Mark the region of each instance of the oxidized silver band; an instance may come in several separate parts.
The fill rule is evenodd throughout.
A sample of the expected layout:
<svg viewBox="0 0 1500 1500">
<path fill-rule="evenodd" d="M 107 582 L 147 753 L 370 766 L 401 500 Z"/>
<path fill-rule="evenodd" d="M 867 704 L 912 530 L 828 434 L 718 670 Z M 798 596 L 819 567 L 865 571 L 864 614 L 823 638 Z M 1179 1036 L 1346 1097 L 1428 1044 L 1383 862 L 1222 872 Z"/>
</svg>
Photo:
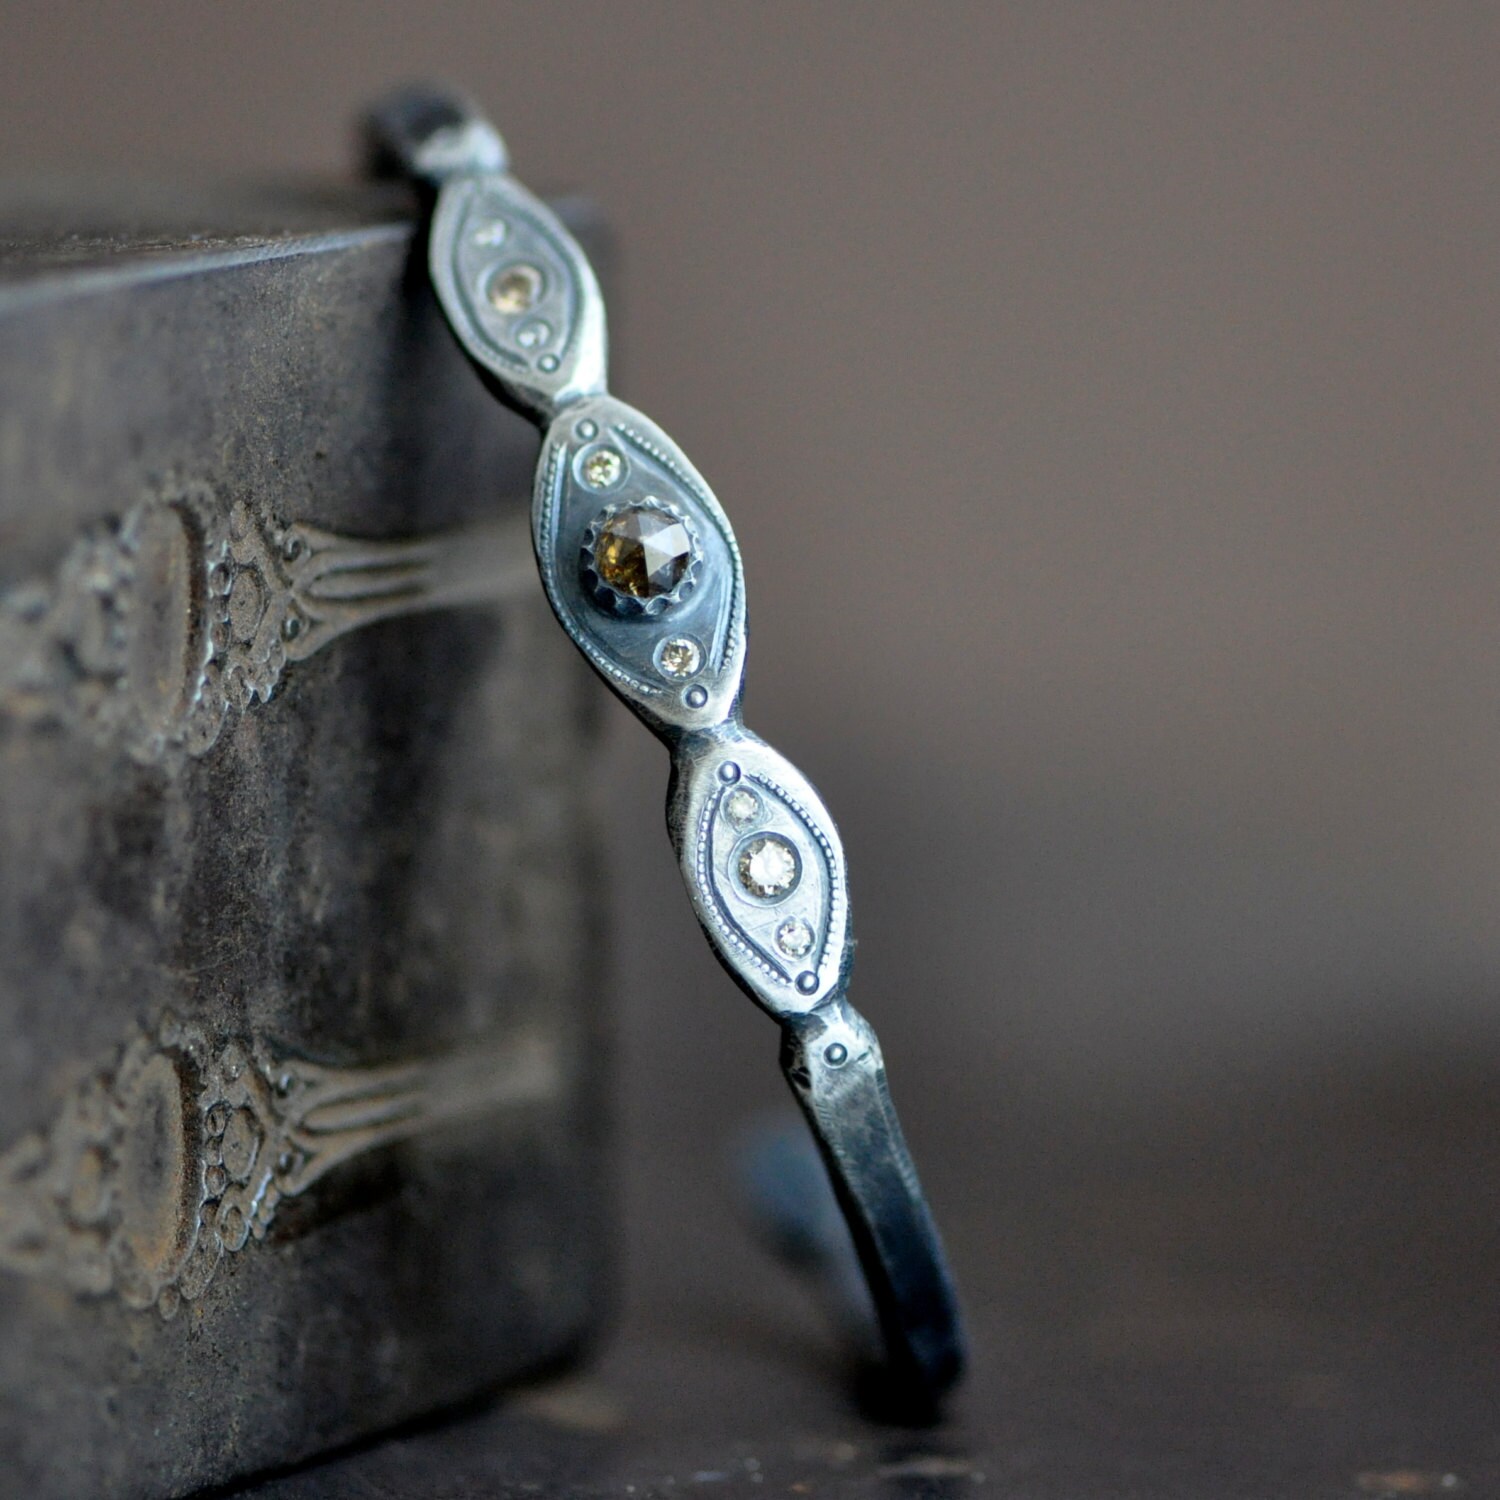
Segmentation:
<svg viewBox="0 0 1500 1500">
<path fill-rule="evenodd" d="M 706 483 L 660 427 L 607 393 L 605 312 L 597 281 L 584 253 L 548 208 L 511 176 L 502 138 L 466 105 L 439 93 L 395 97 L 372 115 L 370 134 L 381 161 L 436 189 L 429 243 L 429 270 L 443 310 L 463 349 L 506 399 L 532 415 L 545 431 L 533 502 L 533 540 L 547 596 L 565 630 L 613 690 L 663 739 L 673 756 L 667 823 L 694 909 L 719 959 L 737 981 L 783 1028 L 783 1069 L 815 1134 L 858 1250 L 880 1319 L 891 1368 L 914 1393 L 931 1400 L 955 1383 L 963 1365 L 963 1341 L 952 1279 L 892 1106 L 875 1033 L 846 1000 L 852 948 L 844 857 L 835 827 L 813 786 L 783 757 L 743 727 L 739 707 L 746 644 L 744 583 L 739 551 L 727 518 Z"/>
</svg>

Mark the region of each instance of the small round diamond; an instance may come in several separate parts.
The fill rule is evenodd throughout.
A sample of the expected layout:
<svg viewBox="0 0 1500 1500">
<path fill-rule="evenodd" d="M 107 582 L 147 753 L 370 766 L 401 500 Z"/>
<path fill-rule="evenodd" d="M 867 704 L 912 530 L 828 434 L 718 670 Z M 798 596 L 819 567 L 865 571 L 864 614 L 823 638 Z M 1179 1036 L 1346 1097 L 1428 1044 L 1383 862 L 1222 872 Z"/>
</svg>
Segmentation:
<svg viewBox="0 0 1500 1500">
<path fill-rule="evenodd" d="M 474 243 L 481 246 L 492 247 L 503 243 L 508 233 L 508 227 L 503 220 L 496 220 L 479 227 L 474 231 L 473 238 Z"/>
<path fill-rule="evenodd" d="M 524 323 L 517 328 L 515 335 L 517 344 L 526 349 L 541 347 L 552 339 L 552 328 L 544 319 L 533 319 Z"/>
<path fill-rule="evenodd" d="M 778 926 L 775 933 L 775 941 L 778 948 L 785 955 L 792 958 L 803 958 L 810 952 L 813 945 L 814 935 L 808 923 L 798 918 L 789 918 Z"/>
<path fill-rule="evenodd" d="M 531 308 L 541 295 L 542 275 L 534 266 L 518 264 L 502 268 L 489 283 L 487 295 L 491 306 L 498 312 L 507 316 L 522 313 Z"/>
<path fill-rule="evenodd" d="M 744 846 L 738 857 L 738 874 L 742 885 L 751 895 L 768 900 L 779 900 L 796 888 L 800 875 L 799 861 L 795 850 L 789 842 L 778 835 L 768 834 L 753 839 Z"/>
<path fill-rule="evenodd" d="M 624 464 L 621 455 L 613 449 L 602 448 L 588 456 L 583 465 L 583 477 L 591 487 L 599 489 L 607 488 L 617 483 L 623 473 Z"/>
<path fill-rule="evenodd" d="M 730 794 L 725 800 L 725 811 L 730 820 L 738 826 L 743 827 L 753 822 L 760 815 L 761 805 L 758 796 L 748 789 L 740 788 Z"/>
<path fill-rule="evenodd" d="M 688 637 L 672 637 L 664 643 L 658 652 L 658 666 L 664 676 L 674 680 L 684 680 L 695 675 L 702 667 L 702 652 L 697 642 Z"/>
</svg>

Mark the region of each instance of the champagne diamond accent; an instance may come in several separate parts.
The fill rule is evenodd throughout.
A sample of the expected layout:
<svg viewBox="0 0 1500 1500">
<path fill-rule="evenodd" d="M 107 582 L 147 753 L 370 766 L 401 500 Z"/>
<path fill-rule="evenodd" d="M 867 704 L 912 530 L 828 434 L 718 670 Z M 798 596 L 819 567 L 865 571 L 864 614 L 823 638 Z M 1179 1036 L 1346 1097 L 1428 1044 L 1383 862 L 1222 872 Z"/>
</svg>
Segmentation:
<svg viewBox="0 0 1500 1500">
<path fill-rule="evenodd" d="M 521 325 L 515 332 L 515 340 L 520 347 L 528 349 L 539 347 L 550 341 L 552 337 L 552 327 L 543 319 L 533 319 Z"/>
<path fill-rule="evenodd" d="M 778 900 L 789 894 L 796 886 L 800 878 L 800 863 L 794 847 L 780 835 L 766 834 L 751 840 L 740 852 L 737 864 L 739 879 L 749 893 L 762 899 Z"/>
<path fill-rule="evenodd" d="M 533 306 L 540 296 L 542 287 L 542 276 L 538 268 L 525 264 L 518 264 L 501 269 L 490 282 L 487 295 L 491 306 L 498 312 L 508 316 L 525 312 Z"/>
<path fill-rule="evenodd" d="M 595 533 L 590 546 L 592 567 L 601 582 L 620 596 L 647 602 L 671 594 L 683 581 L 694 558 L 693 542 L 685 520 L 659 503 L 648 502 L 607 512 L 595 525 Z"/>
<path fill-rule="evenodd" d="M 761 809 L 760 799 L 754 792 L 741 788 L 730 794 L 725 800 L 725 811 L 730 821 L 738 826 L 743 827 L 751 823 L 759 816 Z"/>
<path fill-rule="evenodd" d="M 583 465 L 583 477 L 591 487 L 600 489 L 609 488 L 619 480 L 623 472 L 623 461 L 620 454 L 613 449 L 601 448 L 586 459 Z"/>
<path fill-rule="evenodd" d="M 776 928 L 775 943 L 782 953 L 792 958 L 802 958 L 812 950 L 814 935 L 809 923 L 797 918 L 788 918 Z"/>
<path fill-rule="evenodd" d="M 695 675 L 702 667 L 702 652 L 696 641 L 686 637 L 674 637 L 665 642 L 658 653 L 658 664 L 663 675 L 675 680 L 684 680 Z"/>
</svg>

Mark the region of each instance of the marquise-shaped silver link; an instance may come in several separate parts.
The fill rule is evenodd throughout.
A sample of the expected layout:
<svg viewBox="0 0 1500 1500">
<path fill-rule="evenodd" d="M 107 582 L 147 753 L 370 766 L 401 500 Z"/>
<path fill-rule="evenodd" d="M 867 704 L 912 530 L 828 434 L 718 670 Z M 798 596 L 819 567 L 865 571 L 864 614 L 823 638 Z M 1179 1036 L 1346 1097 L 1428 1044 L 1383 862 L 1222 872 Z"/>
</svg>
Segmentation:
<svg viewBox="0 0 1500 1500">
<path fill-rule="evenodd" d="M 593 270 L 578 245 L 548 207 L 506 173 L 453 176 L 443 183 L 436 205 L 429 249 L 430 275 L 450 325 L 470 357 L 497 378 L 515 399 L 545 415 L 606 387 L 607 345 L 604 306 Z"/>
<path fill-rule="evenodd" d="M 573 404 L 558 416 L 547 433 L 537 475 L 533 509 L 534 540 L 544 587 L 561 624 L 613 689 L 656 729 L 703 731 L 729 720 L 740 693 L 745 654 L 745 593 L 740 552 L 726 516 L 703 478 L 666 434 L 640 412 L 613 397 L 601 396 Z M 601 605 L 589 572 L 589 552 L 606 517 L 644 508 L 675 512 L 683 518 L 692 548 L 690 590 L 643 600 L 628 614 Z"/>
<path fill-rule="evenodd" d="M 848 887 L 842 847 L 830 815 L 812 784 L 783 756 L 755 736 L 737 728 L 733 734 L 683 742 L 674 761 L 674 784 L 668 811 L 669 827 L 695 913 L 720 958 L 756 1001 L 777 1018 L 805 1014 L 845 988 L 850 960 Z"/>
</svg>

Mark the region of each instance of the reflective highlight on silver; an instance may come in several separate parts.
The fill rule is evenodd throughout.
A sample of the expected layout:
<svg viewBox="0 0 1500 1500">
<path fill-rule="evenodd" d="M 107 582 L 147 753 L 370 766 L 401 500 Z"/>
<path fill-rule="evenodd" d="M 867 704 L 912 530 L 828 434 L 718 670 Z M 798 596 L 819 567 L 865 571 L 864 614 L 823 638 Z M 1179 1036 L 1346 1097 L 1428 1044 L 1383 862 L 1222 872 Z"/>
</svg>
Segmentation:
<svg viewBox="0 0 1500 1500">
<path fill-rule="evenodd" d="M 962 1372 L 963 1344 L 956 1299 L 940 1243 L 893 1110 L 875 1034 L 846 1000 L 852 948 L 844 854 L 833 822 L 813 786 L 786 759 L 743 727 L 739 709 L 745 658 L 745 589 L 740 555 L 729 521 L 710 488 L 674 442 L 647 417 L 607 393 L 605 314 L 596 279 L 580 248 L 549 210 L 512 177 L 500 137 L 459 100 L 419 92 L 390 99 L 370 120 L 378 162 L 398 166 L 435 190 L 428 263 L 442 307 L 464 351 L 514 404 L 534 414 L 544 433 L 533 504 L 533 540 L 546 593 L 564 629 L 613 690 L 665 741 L 673 757 L 667 821 L 694 909 L 719 958 L 737 981 L 783 1028 L 783 1066 L 833 1176 L 880 1318 L 891 1369 L 914 1400 L 932 1401 Z"/>
<path fill-rule="evenodd" d="M 521 532 L 511 523 L 490 523 L 435 537 L 369 542 L 294 522 L 287 524 L 203 485 L 183 485 L 136 504 L 119 520 L 100 524 L 73 544 L 51 579 L 33 581 L 0 594 L 0 713 L 26 722 L 70 724 L 148 764 L 177 754 L 201 755 L 214 746 L 229 716 L 270 700 L 289 663 L 300 662 L 352 630 L 392 616 L 464 603 L 499 601 L 531 586 Z"/>
<path fill-rule="evenodd" d="M 461 1118 L 518 1108 L 552 1098 L 560 1086 L 560 1061 L 542 1039 L 524 1035 L 430 1060 L 372 1068 L 333 1068 L 279 1055 L 264 1039 L 211 1041 L 201 1030 L 167 1016 L 154 1032 L 130 1037 L 114 1065 L 91 1076 L 68 1097 L 49 1129 L 27 1137 L 0 1155 L 0 1269 L 55 1281 L 86 1297 L 114 1294 L 132 1308 L 155 1308 L 167 1319 L 205 1292 L 225 1256 L 267 1237 L 280 1205 L 358 1156 Z"/>
</svg>

